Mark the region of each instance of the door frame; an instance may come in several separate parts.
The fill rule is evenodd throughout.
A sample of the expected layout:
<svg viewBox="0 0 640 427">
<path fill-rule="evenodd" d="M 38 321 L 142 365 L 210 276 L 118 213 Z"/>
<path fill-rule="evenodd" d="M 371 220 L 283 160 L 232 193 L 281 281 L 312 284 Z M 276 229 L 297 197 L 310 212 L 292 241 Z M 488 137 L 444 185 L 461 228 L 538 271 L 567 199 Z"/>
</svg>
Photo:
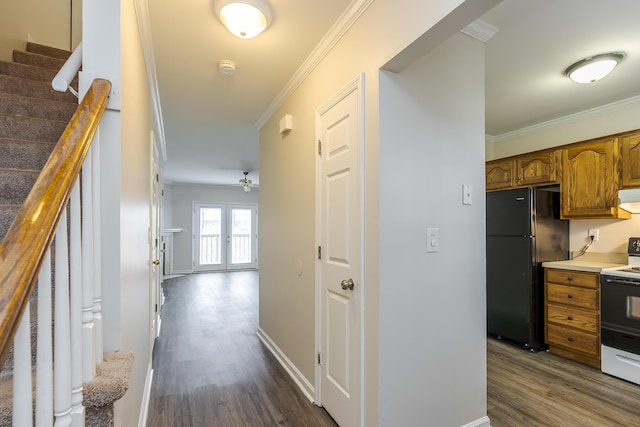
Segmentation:
<svg viewBox="0 0 640 427">
<path fill-rule="evenodd" d="M 222 241 L 226 241 L 226 224 L 227 220 L 226 215 L 226 207 L 224 203 L 193 201 L 193 215 L 192 219 L 193 225 L 193 241 L 192 264 L 192 268 L 194 272 L 220 271 L 224 271 L 226 267 L 227 248 L 225 243 Z M 205 268 L 201 267 L 199 263 L 200 251 L 199 247 L 200 241 L 200 207 L 219 208 L 221 211 L 220 244 L 220 262 L 219 266 L 210 267 Z"/>
<path fill-rule="evenodd" d="M 320 119 L 322 115 L 351 93 L 357 92 L 358 96 L 359 137 L 360 145 L 359 149 L 360 187 L 360 276 L 356 279 L 360 285 L 358 303 L 360 307 L 359 320 L 360 343 L 359 348 L 359 383 L 358 410 L 356 416 L 356 425 L 364 427 L 365 374 L 365 296 L 366 288 L 364 263 L 365 255 L 364 212 L 365 201 L 364 160 L 365 135 L 364 94 L 365 74 L 361 73 L 317 108 L 315 121 L 316 131 L 315 143 L 320 142 L 321 132 Z M 323 353 L 322 326 L 324 318 L 322 311 L 322 262 L 316 255 L 315 284 L 315 357 Z M 315 183 L 316 205 L 315 227 L 316 231 L 316 247 L 320 247 L 322 240 L 322 181 L 321 155 L 316 155 L 315 167 L 316 171 Z M 314 403 L 318 406 L 322 406 L 322 366 L 316 358 Z"/>
</svg>

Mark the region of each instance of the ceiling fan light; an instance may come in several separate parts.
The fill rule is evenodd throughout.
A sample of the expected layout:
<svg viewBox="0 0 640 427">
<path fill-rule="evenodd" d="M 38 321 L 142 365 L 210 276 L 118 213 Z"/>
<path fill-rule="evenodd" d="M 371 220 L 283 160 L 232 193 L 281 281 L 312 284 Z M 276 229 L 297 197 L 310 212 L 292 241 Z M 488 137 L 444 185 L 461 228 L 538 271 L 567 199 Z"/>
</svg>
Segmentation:
<svg viewBox="0 0 640 427">
<path fill-rule="evenodd" d="M 621 53 L 606 53 L 586 58 L 571 65 L 565 71 L 565 75 L 569 77 L 573 80 L 579 83 L 592 83 L 601 79 L 610 73 L 625 56 Z"/>
<path fill-rule="evenodd" d="M 271 18 L 271 12 L 266 2 L 259 0 L 218 0 L 216 3 L 216 10 L 221 21 L 230 32 L 238 37 L 248 39 L 256 36 L 266 29 L 270 22 Z"/>
</svg>

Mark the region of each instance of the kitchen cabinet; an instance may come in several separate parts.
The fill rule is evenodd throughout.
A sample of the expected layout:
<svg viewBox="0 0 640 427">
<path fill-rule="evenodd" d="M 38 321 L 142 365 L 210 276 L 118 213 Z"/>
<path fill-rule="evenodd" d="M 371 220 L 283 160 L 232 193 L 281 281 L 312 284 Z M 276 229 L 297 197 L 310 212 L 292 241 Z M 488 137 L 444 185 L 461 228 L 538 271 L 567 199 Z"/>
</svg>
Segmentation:
<svg viewBox="0 0 640 427">
<path fill-rule="evenodd" d="M 574 144 L 567 146 L 561 150 L 562 160 L 561 164 L 562 172 L 560 191 L 561 197 L 561 217 L 565 219 L 586 218 L 630 218 L 630 213 L 622 209 L 617 209 L 617 197 L 620 179 L 619 166 L 619 137 L 607 137 Z"/>
<path fill-rule="evenodd" d="M 545 268 L 545 341 L 549 346 L 550 352 L 600 369 L 600 280 L 599 273 L 582 271 Z"/>
<path fill-rule="evenodd" d="M 622 180 L 621 184 L 622 188 L 627 188 L 640 187 L 640 131 L 632 132 L 632 133 L 621 135 L 621 158 Z"/>
<path fill-rule="evenodd" d="M 517 186 L 535 186 L 540 185 L 553 184 L 557 182 L 556 177 L 556 166 L 557 162 L 556 155 L 556 150 L 550 151 L 542 151 L 521 155 L 516 158 Z"/>
<path fill-rule="evenodd" d="M 486 190 L 494 190 L 511 188 L 515 185 L 514 162 L 512 159 L 502 159 L 486 162 Z"/>
</svg>

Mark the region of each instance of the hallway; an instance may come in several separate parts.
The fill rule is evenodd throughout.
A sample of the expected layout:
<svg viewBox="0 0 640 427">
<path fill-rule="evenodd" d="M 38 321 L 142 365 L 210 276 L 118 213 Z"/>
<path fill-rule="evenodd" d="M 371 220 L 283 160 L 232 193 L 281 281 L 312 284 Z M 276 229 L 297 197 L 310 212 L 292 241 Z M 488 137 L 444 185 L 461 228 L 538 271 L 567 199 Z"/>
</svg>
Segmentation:
<svg viewBox="0 0 640 427">
<path fill-rule="evenodd" d="M 229 273 L 210 273 L 194 274 L 165 280 L 163 286 L 166 299 L 161 312 L 161 335 L 156 341 L 153 357 L 154 374 L 149 406 L 148 427 L 263 426 L 337 426 L 323 409 L 309 402 L 273 356 L 262 344 L 256 334 L 258 323 L 258 271 L 241 271 Z"/>
</svg>

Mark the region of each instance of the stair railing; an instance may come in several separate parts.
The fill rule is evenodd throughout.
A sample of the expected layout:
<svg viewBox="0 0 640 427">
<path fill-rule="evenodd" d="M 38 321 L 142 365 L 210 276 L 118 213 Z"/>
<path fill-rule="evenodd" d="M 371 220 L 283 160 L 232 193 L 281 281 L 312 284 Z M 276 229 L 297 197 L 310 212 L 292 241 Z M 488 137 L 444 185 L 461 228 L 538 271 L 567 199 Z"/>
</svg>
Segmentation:
<svg viewBox="0 0 640 427">
<path fill-rule="evenodd" d="M 101 341 L 101 324 L 95 320 L 101 318 L 99 269 L 92 268 L 99 260 L 99 200 L 99 194 L 92 191 L 99 187 L 98 127 L 107 104 L 111 84 L 108 80 L 95 79 L 69 123 L 14 221 L 0 244 L 0 366 L 4 363 L 13 338 L 14 355 L 13 426 L 32 426 L 32 381 L 30 315 L 30 298 L 37 282 L 37 308 L 36 406 L 35 420 L 37 426 L 83 426 L 82 385 L 92 379 L 102 356 Z M 54 324 L 53 340 L 51 329 Z"/>
<path fill-rule="evenodd" d="M 82 64 L 82 42 L 80 42 L 76 48 L 68 58 L 63 66 L 58 72 L 52 81 L 52 85 L 53 89 L 59 92 L 65 92 L 68 90 L 76 96 L 77 99 L 79 93 L 70 85 L 80 69 Z"/>
</svg>

